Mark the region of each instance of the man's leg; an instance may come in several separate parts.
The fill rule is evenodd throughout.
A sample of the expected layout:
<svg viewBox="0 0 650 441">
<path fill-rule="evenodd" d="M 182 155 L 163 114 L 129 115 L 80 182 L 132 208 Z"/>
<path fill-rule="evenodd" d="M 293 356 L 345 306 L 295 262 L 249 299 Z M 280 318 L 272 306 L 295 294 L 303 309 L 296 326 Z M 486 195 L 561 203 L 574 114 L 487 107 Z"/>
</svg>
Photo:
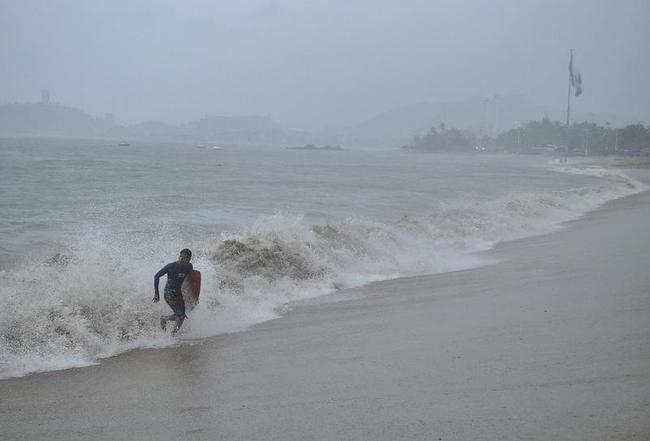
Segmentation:
<svg viewBox="0 0 650 441">
<path fill-rule="evenodd" d="M 172 334 L 176 334 L 181 327 L 184 321 L 185 317 L 185 315 L 181 316 L 174 316 L 174 320 L 176 321 L 176 324 L 173 330 L 172 329 Z"/>
<path fill-rule="evenodd" d="M 176 321 L 177 316 L 172 314 L 173 315 L 167 316 L 161 316 L 160 321 L 160 323 L 162 330 L 166 330 L 166 325 L 168 321 Z"/>
</svg>

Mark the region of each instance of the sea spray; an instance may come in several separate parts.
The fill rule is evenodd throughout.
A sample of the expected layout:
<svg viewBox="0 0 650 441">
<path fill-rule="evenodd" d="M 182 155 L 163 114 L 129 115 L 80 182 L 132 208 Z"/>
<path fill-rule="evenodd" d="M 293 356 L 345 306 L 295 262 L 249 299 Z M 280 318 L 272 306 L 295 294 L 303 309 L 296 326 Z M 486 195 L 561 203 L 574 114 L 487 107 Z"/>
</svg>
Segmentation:
<svg viewBox="0 0 650 441">
<path fill-rule="evenodd" d="M 462 199 L 440 203 L 438 209 L 426 215 L 404 217 L 397 222 L 352 218 L 337 222 L 310 224 L 300 215 L 275 214 L 261 217 L 251 225 L 238 231 L 222 232 L 196 239 L 194 265 L 203 272 L 203 287 L 200 304 L 192 313 L 183 330 L 183 339 L 192 339 L 242 330 L 253 324 L 278 317 L 282 307 L 290 302 L 326 294 L 340 289 L 407 275 L 438 273 L 477 266 L 487 262 L 475 252 L 489 249 L 499 242 L 549 232 L 610 200 L 645 190 L 646 186 L 622 175 L 601 170 L 566 169 L 571 173 L 585 173 L 601 178 L 599 186 L 559 191 L 510 193 L 487 202 Z M 158 329 L 158 316 L 166 311 L 165 304 L 151 305 L 152 275 L 166 262 L 160 259 L 176 254 L 183 240 L 166 233 L 164 242 L 156 236 L 144 239 L 137 235 L 112 235 L 90 230 L 69 250 L 55 255 L 34 257 L 13 269 L 0 272 L 0 379 L 34 372 L 92 364 L 103 358 L 136 348 L 169 346 L 178 343 Z"/>
</svg>

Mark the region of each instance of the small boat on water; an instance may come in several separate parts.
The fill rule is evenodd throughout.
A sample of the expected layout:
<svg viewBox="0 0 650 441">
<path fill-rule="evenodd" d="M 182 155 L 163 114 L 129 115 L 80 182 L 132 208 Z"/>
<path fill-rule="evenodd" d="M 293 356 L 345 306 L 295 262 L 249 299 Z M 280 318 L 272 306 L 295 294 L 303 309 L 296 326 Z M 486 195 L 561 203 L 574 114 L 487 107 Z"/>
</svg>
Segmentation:
<svg viewBox="0 0 650 441">
<path fill-rule="evenodd" d="M 123 143 L 119 143 L 118 146 L 130 146 L 130 143 L 122 142 Z"/>
</svg>

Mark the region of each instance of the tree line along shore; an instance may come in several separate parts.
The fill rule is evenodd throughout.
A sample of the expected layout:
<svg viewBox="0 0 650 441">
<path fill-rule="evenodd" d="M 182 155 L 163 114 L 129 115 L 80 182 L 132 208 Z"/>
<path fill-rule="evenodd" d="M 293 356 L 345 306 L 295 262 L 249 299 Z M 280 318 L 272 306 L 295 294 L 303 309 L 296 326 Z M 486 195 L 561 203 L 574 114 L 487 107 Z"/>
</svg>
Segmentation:
<svg viewBox="0 0 650 441">
<path fill-rule="evenodd" d="M 570 125 L 544 118 L 540 121 L 531 121 L 522 126 L 504 131 L 495 136 L 478 136 L 469 131 L 465 131 L 454 128 L 447 128 L 443 122 L 437 127 L 432 127 L 426 135 L 414 137 L 411 143 L 401 147 L 408 150 L 431 152 L 460 152 L 481 151 L 532 154 L 597 155 L 616 155 L 645 156 L 650 155 L 650 126 L 647 127 L 640 123 L 633 124 L 620 128 L 613 128 L 608 122 L 604 126 L 591 122 L 574 123 Z"/>
</svg>

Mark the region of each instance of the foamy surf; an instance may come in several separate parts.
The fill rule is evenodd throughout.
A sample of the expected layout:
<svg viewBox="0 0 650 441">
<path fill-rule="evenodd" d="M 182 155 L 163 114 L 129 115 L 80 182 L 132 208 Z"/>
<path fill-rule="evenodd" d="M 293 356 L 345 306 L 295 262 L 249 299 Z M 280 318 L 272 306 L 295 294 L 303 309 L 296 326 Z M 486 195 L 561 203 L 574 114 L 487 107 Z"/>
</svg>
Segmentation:
<svg viewBox="0 0 650 441">
<path fill-rule="evenodd" d="M 646 190 L 647 186 L 626 176 L 601 169 L 582 169 L 567 167 L 561 171 L 589 174 L 600 178 L 601 186 L 535 193 L 511 193 L 489 202 L 458 200 L 445 203 L 429 215 L 405 217 L 393 223 L 357 218 L 335 223 L 311 225 L 301 216 L 280 214 L 259 218 L 254 224 L 235 232 L 220 233 L 212 237 L 199 238 L 194 265 L 203 272 L 203 291 L 200 304 L 187 321 L 180 341 L 239 331 L 279 316 L 282 307 L 293 301 L 311 298 L 376 281 L 411 275 L 437 273 L 479 266 L 488 262 L 476 252 L 491 249 L 496 243 L 550 232 L 611 200 Z M 168 346 L 179 343 L 158 329 L 158 317 L 166 311 L 166 305 L 151 305 L 152 275 L 164 263 L 159 256 L 174 256 L 176 244 L 169 244 L 163 249 L 155 249 L 149 244 L 125 243 L 97 234 L 83 236 L 74 249 L 64 255 L 34 258 L 16 269 L 0 272 L 0 297 L 4 306 L 0 314 L 0 378 L 21 376 L 29 373 L 96 364 L 100 359 L 138 348 Z"/>
</svg>

